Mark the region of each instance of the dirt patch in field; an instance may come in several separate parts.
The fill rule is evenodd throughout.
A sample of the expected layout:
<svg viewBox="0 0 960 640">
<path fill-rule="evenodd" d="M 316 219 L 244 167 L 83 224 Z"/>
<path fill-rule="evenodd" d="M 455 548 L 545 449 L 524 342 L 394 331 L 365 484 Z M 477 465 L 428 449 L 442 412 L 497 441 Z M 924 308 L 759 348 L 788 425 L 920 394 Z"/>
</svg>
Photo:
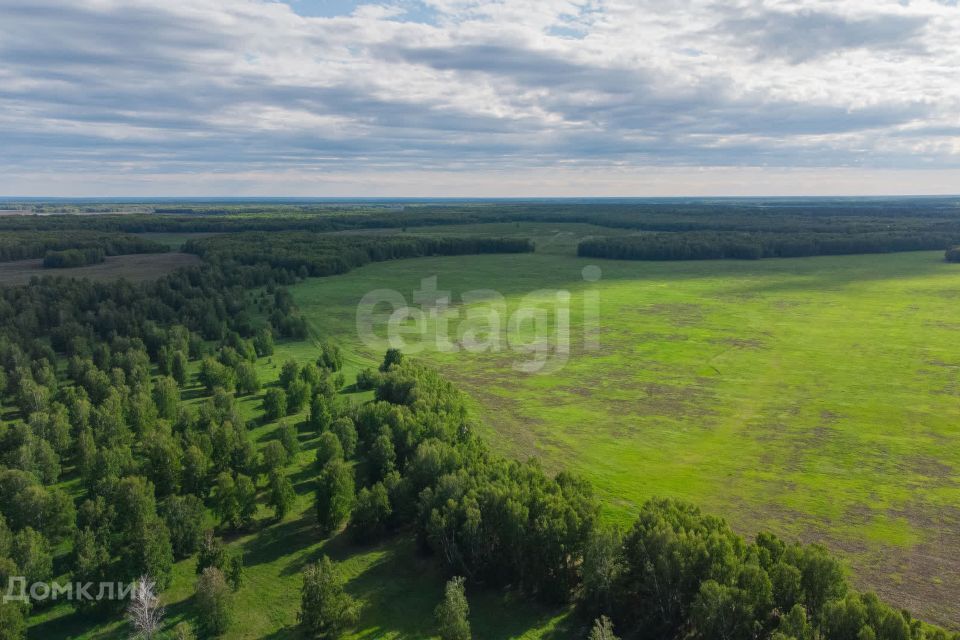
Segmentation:
<svg viewBox="0 0 960 640">
<path fill-rule="evenodd" d="M 104 263 L 84 267 L 61 269 L 47 269 L 42 267 L 42 261 L 38 259 L 0 263 L 0 285 L 13 286 L 27 284 L 32 277 L 45 277 L 85 278 L 95 281 L 112 281 L 122 278 L 136 282 L 152 280 L 169 273 L 178 268 L 198 264 L 202 261 L 196 255 L 172 252 L 156 254 L 139 254 L 107 257 Z"/>
<path fill-rule="evenodd" d="M 852 570 L 850 581 L 857 590 L 875 592 L 884 600 L 897 607 L 909 610 L 915 617 L 956 630 L 960 628 L 960 606 L 956 596 L 960 591 L 960 508 L 935 508 L 929 505 L 916 504 L 903 509 L 886 512 L 890 516 L 905 518 L 919 530 L 929 533 L 925 540 L 911 546 L 877 545 L 837 535 L 832 530 L 834 523 L 815 519 L 805 514 L 776 503 L 759 504 L 735 501 L 724 510 L 732 527 L 742 535 L 751 537 L 761 530 L 771 530 L 788 541 L 797 540 L 805 544 L 819 543 L 842 555 L 849 563 Z M 867 506 L 850 509 L 843 518 L 845 523 L 871 521 L 878 514 Z"/>
<path fill-rule="evenodd" d="M 640 308 L 641 313 L 645 313 L 665 317 L 675 326 L 692 326 L 698 324 L 702 321 L 704 313 L 703 309 L 700 305 L 688 303 L 661 303 Z"/>
</svg>

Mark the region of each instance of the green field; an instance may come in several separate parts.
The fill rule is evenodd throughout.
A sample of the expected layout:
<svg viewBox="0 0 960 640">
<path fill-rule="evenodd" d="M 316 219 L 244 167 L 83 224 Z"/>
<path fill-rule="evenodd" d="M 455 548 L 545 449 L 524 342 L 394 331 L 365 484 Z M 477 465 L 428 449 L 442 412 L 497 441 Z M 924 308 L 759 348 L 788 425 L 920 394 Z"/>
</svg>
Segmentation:
<svg viewBox="0 0 960 640">
<path fill-rule="evenodd" d="M 960 299 L 960 271 L 935 252 L 739 262 L 596 262 L 603 270 L 599 283 L 584 282 L 580 271 L 591 262 L 569 256 L 575 235 L 544 227 L 537 230 L 538 254 L 417 259 L 369 265 L 344 276 L 310 280 L 291 289 L 318 334 L 334 338 L 347 348 L 353 367 L 376 362 L 385 344 L 363 345 L 357 337 L 356 308 L 363 294 L 376 289 L 393 288 L 410 301 L 422 278 L 437 275 L 439 289 L 452 291 L 454 304 L 465 290 L 492 289 L 502 293 L 512 314 L 523 296 L 537 289 L 570 290 L 571 358 L 555 372 L 532 374 L 518 372 L 513 365 L 527 357 L 509 350 L 498 353 L 445 353 L 427 349 L 418 356 L 438 366 L 474 398 L 494 446 L 510 455 L 540 456 L 550 468 L 570 467 L 590 478 L 604 495 L 608 518 L 628 523 L 636 506 L 651 495 L 684 497 L 726 518 L 746 534 L 763 527 L 795 539 L 823 541 L 849 560 L 856 582 L 932 621 L 960 627 L 960 421 L 960 357 L 955 303 Z M 584 294 L 599 293 L 600 349 L 584 349 Z"/>
</svg>

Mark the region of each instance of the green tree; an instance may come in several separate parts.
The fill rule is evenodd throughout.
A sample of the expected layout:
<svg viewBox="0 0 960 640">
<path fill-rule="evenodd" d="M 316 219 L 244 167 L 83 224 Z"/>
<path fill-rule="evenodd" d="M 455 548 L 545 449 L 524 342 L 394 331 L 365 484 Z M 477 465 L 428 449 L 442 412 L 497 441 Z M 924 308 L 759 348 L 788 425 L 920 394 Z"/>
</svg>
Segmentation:
<svg viewBox="0 0 960 640">
<path fill-rule="evenodd" d="M 295 360 L 290 359 L 290 360 L 285 361 L 281 368 L 281 372 L 279 378 L 279 385 L 284 389 L 288 388 L 291 383 L 299 377 L 300 367 Z"/>
<path fill-rule="evenodd" d="M 357 495 L 356 501 L 350 519 L 350 529 L 353 539 L 359 542 L 370 542 L 379 539 L 385 532 L 392 514 L 392 510 L 387 490 L 382 482 L 378 482 L 370 488 L 363 488 Z"/>
<path fill-rule="evenodd" d="M 316 511 L 319 525 L 323 531 L 328 533 L 336 530 L 343 524 L 350 514 L 353 505 L 355 489 L 353 471 L 350 466 L 341 460 L 333 460 L 328 463 L 320 473 L 316 494 Z"/>
<path fill-rule="evenodd" d="M 358 434 L 353 422 L 349 417 L 344 416 L 334 420 L 329 429 L 336 435 L 340 442 L 344 457 L 348 459 L 353 457 L 356 450 L 358 439 Z"/>
<path fill-rule="evenodd" d="M 294 504 L 296 495 L 292 484 L 288 477 L 280 470 L 273 470 L 269 476 L 269 484 L 268 505 L 274 509 L 276 520 L 282 520 L 290 510 Z"/>
<path fill-rule="evenodd" d="M 171 542 L 174 553 L 177 558 L 183 558 L 192 555 L 198 548 L 203 537 L 205 509 L 203 503 L 197 496 L 188 494 L 180 496 L 171 496 L 164 503 L 162 508 L 164 520 L 170 533 Z"/>
<path fill-rule="evenodd" d="M 308 565 L 304 571 L 300 610 L 298 614 L 298 621 L 303 632 L 308 638 L 339 638 L 346 629 L 356 624 L 359 617 L 360 605 L 344 591 L 344 581 L 339 571 L 326 555 L 316 564 Z"/>
<path fill-rule="evenodd" d="M 183 351 L 177 351 L 173 353 L 171 364 L 171 376 L 181 388 L 187 385 L 188 379 L 188 360 Z"/>
<path fill-rule="evenodd" d="M 26 640 L 27 636 L 27 626 L 20 608 L 16 603 L 6 603 L 0 602 L 0 640 Z"/>
<path fill-rule="evenodd" d="M 255 366 L 249 362 L 244 361 L 239 363 L 236 368 L 237 391 L 241 394 L 252 394 L 257 393 L 261 390 L 261 385 Z"/>
<path fill-rule="evenodd" d="M 270 440 L 264 447 L 261 452 L 262 462 L 261 471 L 265 474 L 269 474 L 273 471 L 283 469 L 286 465 L 288 461 L 288 454 L 282 443 L 276 440 Z"/>
<path fill-rule="evenodd" d="M 207 567 L 202 572 L 195 586 L 195 599 L 199 626 L 209 636 L 217 637 L 223 635 L 230 627 L 233 617 L 233 607 L 231 591 L 228 587 L 224 574 L 217 567 Z"/>
<path fill-rule="evenodd" d="M 605 616 L 602 616 L 595 620 L 593 626 L 587 640 L 620 640 L 614 633 L 613 625 L 610 619 Z"/>
<path fill-rule="evenodd" d="M 403 354 L 399 349 L 391 348 L 386 351 L 384 359 L 380 367 L 380 372 L 385 372 L 391 369 L 391 367 L 400 365 L 403 360 Z"/>
<path fill-rule="evenodd" d="M 446 583 L 443 600 L 436 609 L 435 614 L 438 623 L 441 640 L 470 640 L 471 634 L 469 620 L 469 606 L 465 594 L 465 581 L 463 577 L 454 577 Z"/>
<path fill-rule="evenodd" d="M 157 586 L 161 591 L 167 588 L 170 583 L 174 558 L 169 533 L 165 524 L 156 517 L 138 530 L 127 534 L 120 555 L 120 563 L 126 581 L 132 581 L 143 575 L 148 575 L 155 580 Z"/>
<path fill-rule="evenodd" d="M 258 357 L 267 357 L 273 355 L 274 351 L 274 342 L 272 333 L 269 328 L 264 327 L 257 330 L 253 339 L 253 344 Z"/>
<path fill-rule="evenodd" d="M 329 406 L 329 402 L 324 395 L 317 393 L 312 399 L 307 422 L 311 430 L 318 434 L 324 432 L 329 429 L 333 421 L 333 416 Z"/>
<path fill-rule="evenodd" d="M 297 378 L 292 381 L 286 388 L 287 396 L 287 411 L 288 415 L 292 415 L 300 413 L 310 397 L 311 387 L 301 379 Z"/>
<path fill-rule="evenodd" d="M 287 399 L 286 392 L 280 388 L 271 388 L 266 391 L 263 400 L 263 407 L 266 419 L 269 421 L 277 420 L 286 416 L 287 406 Z"/>
<path fill-rule="evenodd" d="M 11 558 L 25 578 L 28 585 L 38 582 L 47 582 L 53 578 L 53 559 L 48 540 L 41 534 L 28 526 L 14 535 L 11 547 Z"/>
<path fill-rule="evenodd" d="M 300 452 L 301 448 L 296 429 L 290 424 L 286 422 L 281 422 L 276 432 L 278 439 L 283 446 L 290 458 L 294 457 Z"/>
<path fill-rule="evenodd" d="M 595 612 L 611 610 L 615 587 L 622 565 L 622 535 L 618 529 L 611 527 L 596 527 L 591 533 L 585 545 L 582 572 L 584 599 Z"/>
<path fill-rule="evenodd" d="M 239 526 L 248 527 L 253 523 L 257 508 L 257 494 L 255 485 L 250 477 L 242 474 L 238 474 L 235 485 L 235 489 L 239 511 Z"/>
<path fill-rule="evenodd" d="M 315 458 L 318 468 L 322 469 L 333 460 L 343 460 L 343 452 L 340 441 L 332 432 L 324 432 L 319 438 Z"/>
<path fill-rule="evenodd" d="M 201 574 L 203 570 L 209 567 L 215 567 L 224 572 L 228 564 L 228 556 L 227 551 L 222 539 L 214 535 L 213 531 L 209 530 L 204 533 L 199 549 L 196 567 L 196 574 Z"/>
<path fill-rule="evenodd" d="M 237 494 L 235 481 L 229 472 L 222 472 L 218 475 L 214 491 L 213 502 L 214 513 L 220 518 L 222 526 L 229 527 L 237 527 L 240 522 L 240 506 Z"/>
<path fill-rule="evenodd" d="M 154 399 L 159 417 L 168 420 L 174 420 L 177 416 L 177 411 L 180 400 L 180 390 L 177 382 L 173 377 L 163 376 L 156 379 L 153 392 Z"/>
</svg>

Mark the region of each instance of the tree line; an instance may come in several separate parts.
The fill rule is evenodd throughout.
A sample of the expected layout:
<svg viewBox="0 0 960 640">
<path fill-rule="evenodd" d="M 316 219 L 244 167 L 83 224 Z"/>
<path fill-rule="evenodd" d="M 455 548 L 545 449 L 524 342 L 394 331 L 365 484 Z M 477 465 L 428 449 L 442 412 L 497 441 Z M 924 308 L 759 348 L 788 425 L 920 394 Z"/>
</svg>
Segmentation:
<svg viewBox="0 0 960 640">
<path fill-rule="evenodd" d="M 941 250 L 951 243 L 960 240 L 959 232 L 941 233 L 902 231 L 887 231 L 854 234 L 814 233 L 677 232 L 667 233 L 646 233 L 622 237 L 600 237 L 583 240 L 578 244 L 578 256 L 609 259 L 636 260 L 762 259 L 767 258 L 880 253 L 927 250 Z"/>
<path fill-rule="evenodd" d="M 43 258 L 49 253 L 54 253 L 54 262 L 67 261 L 86 260 L 85 264 L 93 264 L 97 255 L 107 256 L 143 253 L 160 253 L 169 251 L 169 246 L 139 236 L 122 233 L 85 230 L 72 230 L 67 234 L 42 225 L 42 230 L 20 231 L 6 230 L 0 233 L 0 262 L 39 258 Z M 56 255 L 62 252 L 71 252 L 64 255 Z M 82 266 L 80 263 L 71 266 Z"/>
<path fill-rule="evenodd" d="M 409 236 L 335 236 L 305 232 L 285 232 L 266 234 L 250 232 L 241 232 L 188 241 L 183 250 L 195 254 L 214 264 L 268 265 L 273 268 L 284 270 L 301 278 L 341 274 L 366 263 L 413 257 L 495 253 L 524 253 L 533 251 L 532 243 L 525 239 L 465 237 L 438 238 Z"/>
<path fill-rule="evenodd" d="M 70 249 L 59 251 L 47 251 L 42 262 L 44 268 L 72 268 L 104 263 L 106 254 L 103 248 L 95 247 L 96 248 L 76 249 Z"/>
</svg>

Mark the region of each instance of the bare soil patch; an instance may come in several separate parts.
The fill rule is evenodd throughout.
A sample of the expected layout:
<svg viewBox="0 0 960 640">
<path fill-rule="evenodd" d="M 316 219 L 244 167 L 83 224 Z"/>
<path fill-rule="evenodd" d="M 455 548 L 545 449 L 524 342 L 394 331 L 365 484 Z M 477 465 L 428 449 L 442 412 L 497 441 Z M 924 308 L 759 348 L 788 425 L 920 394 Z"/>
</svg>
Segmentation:
<svg viewBox="0 0 960 640">
<path fill-rule="evenodd" d="M 54 277 L 85 278 L 95 281 L 112 281 L 122 278 L 136 282 L 152 280 L 169 273 L 178 268 L 198 264 L 202 261 L 196 255 L 172 252 L 155 254 L 139 254 L 107 257 L 104 263 L 89 266 L 65 269 L 49 269 L 43 268 L 41 259 L 37 259 L 0 263 L 0 286 L 4 285 L 13 286 L 27 284 L 31 278 L 49 276 Z"/>
</svg>

